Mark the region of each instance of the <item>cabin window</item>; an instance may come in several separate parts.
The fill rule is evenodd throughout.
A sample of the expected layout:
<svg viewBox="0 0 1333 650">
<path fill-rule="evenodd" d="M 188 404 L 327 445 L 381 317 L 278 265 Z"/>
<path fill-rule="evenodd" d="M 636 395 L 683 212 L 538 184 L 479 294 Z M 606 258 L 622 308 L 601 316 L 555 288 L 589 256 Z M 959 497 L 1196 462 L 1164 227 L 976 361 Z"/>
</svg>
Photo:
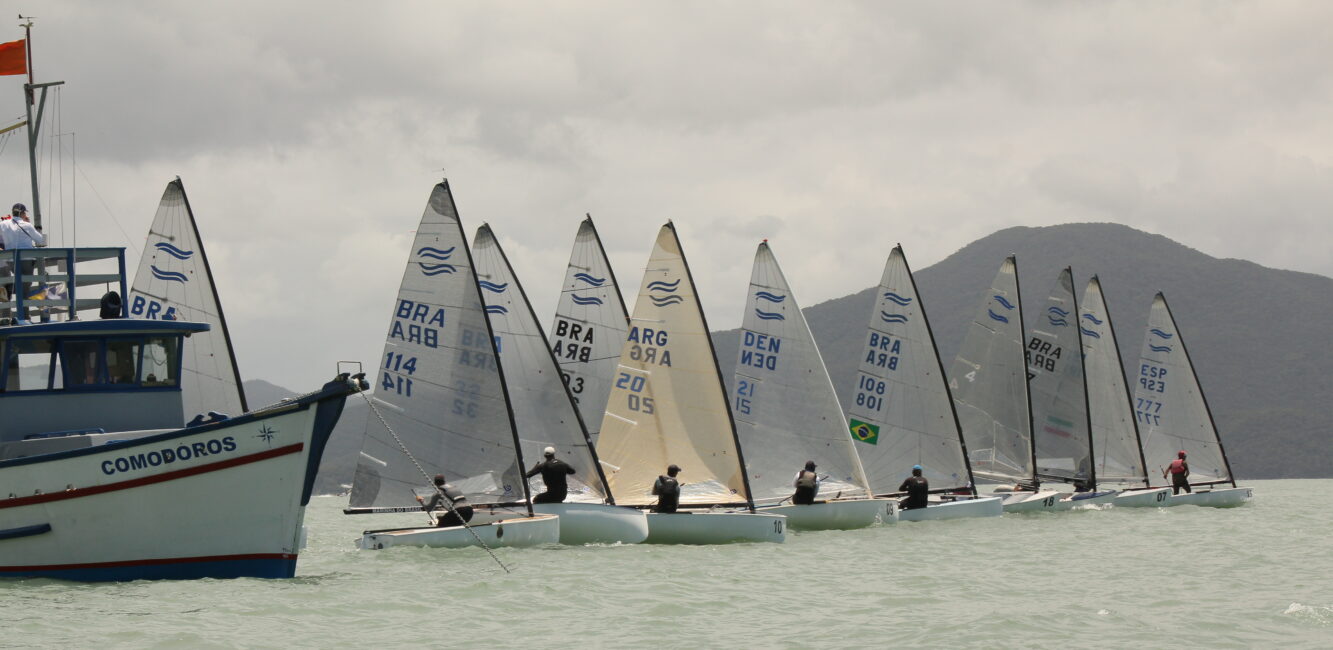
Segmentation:
<svg viewBox="0 0 1333 650">
<path fill-rule="evenodd" d="M 7 349 L 5 364 L 6 372 L 5 391 L 30 390 L 45 390 L 50 386 L 53 367 L 58 371 L 58 366 L 54 359 L 54 343 L 49 340 L 22 340 L 11 342 Z"/>
<path fill-rule="evenodd" d="M 167 338 L 151 338 L 146 341 L 143 347 L 143 355 L 140 374 L 140 382 L 145 386 L 174 386 L 178 383 L 175 376 L 176 370 L 179 366 L 179 344 L 180 340 L 177 336 Z"/>
<path fill-rule="evenodd" d="M 141 344 L 140 340 L 109 339 L 106 346 L 106 366 L 109 383 L 116 384 L 136 384 L 137 372 Z"/>
<path fill-rule="evenodd" d="M 69 386 L 81 386 L 101 383 L 100 352 L 101 342 L 97 340 L 67 340 L 62 343 L 62 349 L 67 380 Z"/>
</svg>

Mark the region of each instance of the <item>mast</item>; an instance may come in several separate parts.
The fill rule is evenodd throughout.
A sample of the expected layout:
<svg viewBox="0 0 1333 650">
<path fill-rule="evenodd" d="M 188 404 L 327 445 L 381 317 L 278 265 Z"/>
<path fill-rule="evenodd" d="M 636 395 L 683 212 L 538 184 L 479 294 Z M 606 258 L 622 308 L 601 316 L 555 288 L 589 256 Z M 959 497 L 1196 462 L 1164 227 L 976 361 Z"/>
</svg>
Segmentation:
<svg viewBox="0 0 1333 650">
<path fill-rule="evenodd" d="M 902 257 L 904 265 L 907 269 L 909 279 L 912 284 L 913 292 L 917 298 L 923 321 L 934 352 L 941 379 L 944 385 L 947 399 L 952 414 L 967 472 L 969 488 L 974 497 L 979 496 L 969 457 L 965 440 L 957 414 L 957 408 L 938 350 L 937 346 L 920 291 L 916 285 L 914 276 L 899 243 L 895 247 Z"/>
<path fill-rule="evenodd" d="M 1024 346 L 1023 362 L 1024 390 L 1026 403 L 1028 426 L 1027 441 L 1030 449 L 1032 473 L 1031 478 L 1036 491 L 1040 485 L 1040 480 L 1037 475 L 1037 461 L 1033 422 L 1030 383 L 1031 374 L 1028 370 L 1026 347 Z M 1018 313 L 1020 337 L 1026 337 L 1026 328 L 1024 320 L 1021 293 L 1021 285 L 1016 260 L 1016 255 L 1011 255 L 1007 258 L 1014 264 L 1015 300 Z"/>
<path fill-rule="evenodd" d="M 562 389 L 573 411 L 588 449 L 608 503 L 614 506 L 614 499 L 596 451 L 577 404 L 574 400 L 567 382 L 561 381 Z M 541 340 L 548 341 L 546 335 L 538 320 L 521 282 L 515 281 L 520 295 Z M 517 278 L 502 246 L 492 232 L 491 236 L 505 266 L 509 269 L 512 276 Z M 551 367 L 559 371 L 560 366 L 549 345 L 543 344 L 543 348 L 551 362 Z M 528 480 L 525 476 L 523 480 L 525 491 L 529 489 L 527 485 Z M 482 227 L 489 231 L 489 224 L 483 223 Z M 524 471 L 524 466 L 520 461 L 520 471 Z M 517 441 L 517 428 L 515 427 L 516 443 Z M 490 320 L 488 316 L 487 323 L 490 328 Z"/>
<path fill-rule="evenodd" d="M 1161 299 L 1173 326 L 1182 350 L 1189 363 L 1193 378 L 1208 417 L 1232 487 L 1236 487 L 1235 477 L 1230 466 L 1228 457 L 1221 440 L 1219 431 L 1198 377 L 1192 358 L 1188 352 L 1183 335 L 1180 330 L 1169 305 L 1163 293 L 1159 291 L 1156 296 Z"/>
<path fill-rule="evenodd" d="M 1097 488 L 1096 468 L 1096 459 L 1087 382 L 1087 369 L 1086 358 L 1082 358 L 1080 364 L 1084 406 L 1084 416 L 1088 439 L 1089 490 L 1095 492 Z M 1082 357 L 1084 352 L 1082 329 L 1080 322 L 1081 314 L 1079 306 L 1077 292 L 1074 288 L 1072 266 L 1067 266 L 1064 271 L 1070 275 L 1070 292 L 1072 300 L 1072 312 L 1074 319 L 1074 327 L 1076 338 L 1075 352 Z"/>
<path fill-rule="evenodd" d="M 592 227 L 592 232 L 600 254 L 603 260 L 606 261 L 607 270 L 613 287 L 615 287 L 615 295 L 622 308 L 622 313 L 626 315 L 626 323 L 629 324 L 629 313 L 620 290 L 618 281 L 614 275 L 614 271 L 602 243 L 600 235 L 592 221 L 590 213 L 585 213 L 585 219 Z"/>
<path fill-rule="evenodd" d="M 718 379 L 718 383 L 723 393 L 722 398 L 726 406 L 727 417 L 745 491 L 745 497 L 747 505 L 751 513 L 756 512 L 746 464 L 731 408 L 730 399 L 722 385 L 722 376 L 715 349 L 698 292 L 687 260 L 682 253 L 682 262 L 691 287 L 696 287 L 693 292 L 705 335 Z M 669 221 L 666 225 L 670 229 L 676 241 L 677 249 L 681 250 L 679 238 L 673 222 Z"/>
<path fill-rule="evenodd" d="M 1146 457 L 1144 453 L 1137 415 L 1134 414 L 1134 404 L 1128 388 L 1128 381 L 1124 377 L 1122 357 L 1118 343 L 1118 337 L 1115 333 L 1112 318 L 1106 297 L 1100 283 L 1099 276 L 1094 275 L 1091 280 L 1098 287 L 1098 293 L 1101 297 L 1107 321 L 1107 330 L 1110 334 L 1114 345 L 1116 366 L 1121 374 L 1125 390 L 1125 397 L 1133 425 L 1136 442 L 1144 477 L 1145 487 L 1151 487 L 1151 482 L 1147 477 Z"/>
<path fill-rule="evenodd" d="M 243 413 L 250 412 L 248 406 L 238 365 L 222 305 L 202 238 L 199 232 L 187 194 L 184 189 L 182 180 L 178 175 L 173 182 L 180 188 L 188 220 L 196 241 L 217 310 L 222 332 L 234 378 L 238 396 Z"/>
<path fill-rule="evenodd" d="M 31 184 L 33 223 L 36 228 L 42 229 L 42 222 L 39 193 L 36 154 L 41 119 L 43 115 L 48 87 L 63 85 L 64 81 L 50 82 L 39 84 L 34 82 L 32 61 L 31 32 L 32 23 L 29 19 L 23 26 L 25 30 L 25 50 L 28 74 L 28 81 L 24 86 L 27 121 L 28 147 Z M 35 101 L 34 92 L 37 88 L 41 90 L 40 100 Z M 34 120 L 33 109 L 34 102 L 37 104 L 37 112 Z"/>
</svg>

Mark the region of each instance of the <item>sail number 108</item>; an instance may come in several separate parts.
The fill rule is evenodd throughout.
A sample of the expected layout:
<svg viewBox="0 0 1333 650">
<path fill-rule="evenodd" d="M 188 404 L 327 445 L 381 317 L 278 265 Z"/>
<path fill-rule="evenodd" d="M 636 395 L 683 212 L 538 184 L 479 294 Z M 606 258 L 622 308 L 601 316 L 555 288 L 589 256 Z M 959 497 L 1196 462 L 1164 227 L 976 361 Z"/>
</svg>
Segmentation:
<svg viewBox="0 0 1333 650">
<path fill-rule="evenodd" d="M 417 357 L 406 357 L 401 353 L 388 352 L 383 366 L 385 370 L 380 387 L 384 391 L 411 397 L 412 393 L 413 381 L 410 376 L 416 372 Z M 401 373 L 406 373 L 410 377 L 403 377 Z"/>
</svg>

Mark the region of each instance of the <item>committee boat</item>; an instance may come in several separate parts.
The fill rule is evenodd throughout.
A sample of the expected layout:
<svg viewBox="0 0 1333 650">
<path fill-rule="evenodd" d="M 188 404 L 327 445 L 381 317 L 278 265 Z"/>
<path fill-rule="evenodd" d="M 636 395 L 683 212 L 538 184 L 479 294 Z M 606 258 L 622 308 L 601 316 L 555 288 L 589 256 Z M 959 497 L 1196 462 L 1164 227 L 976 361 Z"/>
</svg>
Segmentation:
<svg viewBox="0 0 1333 650">
<path fill-rule="evenodd" d="M 892 516 L 895 510 L 889 499 L 871 499 L 871 490 L 844 421 L 842 409 L 813 336 L 777 260 L 765 240 L 756 251 L 743 318 L 734 375 L 732 410 L 755 501 L 762 512 L 787 515 L 787 525 L 794 530 L 852 529 L 869 526 Z M 815 462 L 822 477 L 816 482 L 817 498 L 810 504 L 793 504 L 794 476 L 807 460 Z"/>
<path fill-rule="evenodd" d="M 1135 411 L 1143 439 L 1143 456 L 1160 463 L 1158 473 L 1149 473 L 1154 487 L 1160 487 L 1165 480 L 1161 466 L 1174 459 L 1178 451 L 1186 451 L 1190 473 L 1188 479 L 1192 492 L 1170 495 L 1168 505 L 1193 505 L 1219 507 L 1241 506 L 1252 497 L 1252 488 L 1237 486 L 1217 429 L 1183 339 L 1163 294 L 1157 293 L 1152 303 L 1142 351 L 1136 367 Z"/>
<path fill-rule="evenodd" d="M 905 496 L 896 490 L 916 465 L 921 465 L 923 476 L 931 483 L 931 495 L 926 508 L 898 509 L 897 520 L 908 521 L 994 516 L 1003 514 L 999 497 L 978 497 L 958 420 L 926 312 L 901 246 L 896 246 L 888 256 L 878 288 L 861 353 L 852 403 L 848 407 L 848 427 L 856 444 L 869 482 L 876 494 L 896 499 Z"/>
<path fill-rule="evenodd" d="M 394 528 L 365 531 L 357 544 L 361 549 L 379 549 L 405 545 L 438 547 L 495 546 L 530 546 L 560 541 L 559 516 L 533 513 L 528 483 L 523 479 L 523 457 L 497 344 L 481 294 L 482 289 L 447 180 L 434 187 L 414 238 L 393 311 L 350 496 L 347 515 L 420 511 L 419 498 L 433 492 L 432 476 L 442 474 L 463 493 L 477 514 L 472 525 Z"/>
<path fill-rule="evenodd" d="M 523 457 L 531 459 L 541 458 L 546 447 L 554 448 L 557 457 L 576 471 L 568 480 L 570 493 L 562 502 L 545 502 L 540 498 L 533 498 L 534 512 L 560 515 L 560 542 L 566 544 L 642 542 L 649 535 L 645 513 L 636 509 L 616 506 L 579 411 L 529 301 L 503 249 L 491 228 L 483 223 L 474 237 L 473 252 L 487 316 L 495 336 Z M 547 488 L 539 475 L 529 478 L 529 494 Z"/>
<path fill-rule="evenodd" d="M 706 544 L 749 541 L 782 542 L 785 538 L 785 515 L 756 513 L 742 454 L 707 324 L 674 226 L 669 222 L 660 229 L 639 290 L 629 333 L 622 349 L 597 444 L 599 456 L 610 471 L 607 478 L 618 504 L 649 508 L 657 501 L 650 493 L 657 478 L 673 463 L 681 468 L 680 512 L 648 514 L 649 543 Z"/>
</svg>

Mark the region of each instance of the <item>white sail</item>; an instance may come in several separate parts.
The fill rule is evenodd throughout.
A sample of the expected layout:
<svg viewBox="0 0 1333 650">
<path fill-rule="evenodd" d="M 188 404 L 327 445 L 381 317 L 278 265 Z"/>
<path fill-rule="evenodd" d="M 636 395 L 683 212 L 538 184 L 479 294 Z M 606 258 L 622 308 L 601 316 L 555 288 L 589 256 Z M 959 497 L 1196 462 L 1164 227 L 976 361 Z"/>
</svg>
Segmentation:
<svg viewBox="0 0 1333 650">
<path fill-rule="evenodd" d="M 1024 347 L 1023 321 L 1015 258 L 1011 256 L 1004 261 L 973 320 L 949 374 L 951 390 L 971 461 L 973 471 L 977 478 L 995 482 L 1031 481 L 1034 477 Z"/>
<path fill-rule="evenodd" d="M 590 215 L 581 223 L 571 254 L 550 337 L 552 352 L 559 363 L 592 441 L 596 442 L 619 357 L 629 329 L 627 311 L 616 280 Z"/>
<path fill-rule="evenodd" d="M 1159 471 L 1150 473 L 1155 484 L 1165 484 L 1165 479 L 1159 479 L 1162 468 L 1175 459 L 1178 451 L 1186 451 L 1191 483 L 1234 482 L 1210 413 L 1182 338 L 1163 295 L 1158 292 L 1153 301 L 1141 355 L 1136 366 L 1135 409 L 1142 437 L 1144 455 L 1149 463 L 1156 463 Z"/>
<path fill-rule="evenodd" d="M 1087 285 L 1080 307 L 1079 326 L 1082 334 L 1089 414 L 1092 429 L 1095 461 L 1094 468 L 1098 484 L 1148 485 L 1135 418 L 1126 384 L 1117 341 L 1099 280 L 1095 275 Z"/>
<path fill-rule="evenodd" d="M 167 185 L 150 228 L 143 253 L 128 297 L 130 317 L 138 318 L 203 322 L 211 326 L 209 331 L 193 335 L 183 352 L 181 379 L 183 409 L 186 419 L 211 411 L 237 416 L 248 410 L 225 319 L 201 239 L 181 181 L 179 177 Z"/>
<path fill-rule="evenodd" d="M 562 379 L 561 374 L 530 304 L 501 246 L 488 225 L 482 224 L 474 237 L 473 252 L 481 293 L 499 352 L 519 440 L 525 459 L 541 459 L 544 446 L 553 446 L 557 451 L 557 457 L 573 467 L 577 473 L 569 478 L 570 500 L 603 502 L 607 497 L 597 462 L 578 412 Z M 544 488 L 539 475 L 529 480 L 531 492 Z"/>
<path fill-rule="evenodd" d="M 849 425 L 871 485 L 878 494 L 892 493 L 910 473 L 913 466 L 919 464 L 934 490 L 972 488 L 972 481 L 952 400 L 928 320 L 901 246 L 894 248 L 886 262 L 861 354 L 853 403 L 848 405 Z"/>
<path fill-rule="evenodd" d="M 600 457 L 611 471 L 607 481 L 619 504 L 642 505 L 656 501 L 649 491 L 670 463 L 681 466 L 682 504 L 749 504 L 750 498 L 731 413 L 706 322 L 674 227 L 670 222 L 661 228 L 641 283 L 628 337 L 621 352 L 597 446 Z"/>
<path fill-rule="evenodd" d="M 746 456 L 750 485 L 756 501 L 781 500 L 793 495 L 793 479 L 806 460 L 815 460 L 820 474 L 827 474 L 820 487 L 820 498 L 868 496 L 868 483 L 844 421 L 842 409 L 811 331 L 779 266 L 767 243 L 761 243 L 756 253 L 743 320 L 734 378 L 733 412 L 739 437 Z"/>
<path fill-rule="evenodd" d="M 1059 275 L 1043 311 L 1036 317 L 1030 329 L 1026 348 L 1037 475 L 1042 478 L 1081 484 L 1091 489 L 1095 487 L 1081 339 L 1077 324 L 1079 311 L 1073 289 L 1072 271 L 1067 266 Z"/>
<path fill-rule="evenodd" d="M 386 421 L 428 476 L 441 472 L 474 503 L 512 503 L 527 500 L 521 476 L 515 430 L 492 334 L 483 306 L 474 266 L 447 181 L 435 186 L 417 230 L 395 304 L 372 398 Z M 351 509 L 378 507 L 415 507 L 416 490 L 429 486 L 426 479 L 373 412 L 368 418 L 350 498 Z"/>
</svg>

